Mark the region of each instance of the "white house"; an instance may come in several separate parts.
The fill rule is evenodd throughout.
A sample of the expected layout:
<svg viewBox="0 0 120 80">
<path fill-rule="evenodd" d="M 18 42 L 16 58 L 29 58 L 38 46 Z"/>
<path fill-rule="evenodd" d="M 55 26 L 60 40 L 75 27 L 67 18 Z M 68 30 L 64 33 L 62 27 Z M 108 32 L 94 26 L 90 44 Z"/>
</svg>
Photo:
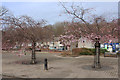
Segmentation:
<svg viewBox="0 0 120 80">
<path fill-rule="evenodd" d="M 78 42 L 71 43 L 70 48 L 67 50 L 71 50 L 75 48 L 94 48 L 94 43 L 90 40 L 86 38 L 82 38 L 84 37 L 80 38 Z"/>
<path fill-rule="evenodd" d="M 90 40 L 87 38 L 83 38 L 83 37 L 79 39 L 78 44 L 78 48 L 94 48 L 94 43 Z"/>
</svg>

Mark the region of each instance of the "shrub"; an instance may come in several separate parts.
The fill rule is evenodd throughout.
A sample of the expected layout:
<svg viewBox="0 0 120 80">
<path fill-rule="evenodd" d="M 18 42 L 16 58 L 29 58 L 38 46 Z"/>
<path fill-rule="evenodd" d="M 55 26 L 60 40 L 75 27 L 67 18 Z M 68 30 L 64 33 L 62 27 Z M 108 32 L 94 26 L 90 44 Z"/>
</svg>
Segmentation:
<svg viewBox="0 0 120 80">
<path fill-rule="evenodd" d="M 95 48 L 76 48 L 72 50 L 72 54 L 79 55 L 94 55 L 95 52 Z M 105 49 L 100 49 L 100 53 L 103 54 L 108 51 Z"/>
<path fill-rule="evenodd" d="M 71 54 L 71 52 L 69 51 L 64 51 L 61 55 L 65 57 L 66 56 L 70 56 Z"/>
<path fill-rule="evenodd" d="M 115 54 L 120 55 L 120 51 L 119 51 Z"/>
<path fill-rule="evenodd" d="M 89 48 L 89 50 L 93 53 L 95 53 L 95 48 Z"/>
<path fill-rule="evenodd" d="M 83 51 L 85 52 L 81 52 L 78 54 L 83 55 L 93 55 L 93 53 L 89 51 Z"/>
<path fill-rule="evenodd" d="M 24 49 L 26 50 L 32 50 L 32 48 L 31 47 L 27 47 L 27 48 Z"/>
<path fill-rule="evenodd" d="M 72 54 L 77 55 L 92 55 L 93 53 L 90 49 L 86 48 L 76 48 L 72 50 Z"/>
<path fill-rule="evenodd" d="M 108 52 L 107 49 L 100 49 L 100 53 L 103 54 L 106 52 Z"/>
<path fill-rule="evenodd" d="M 102 49 L 101 47 L 100 52 L 101 54 L 105 54 L 103 53 L 108 52 L 107 49 Z M 95 53 L 95 48 L 90 49 L 92 48 L 88 49 L 93 53 Z"/>
</svg>

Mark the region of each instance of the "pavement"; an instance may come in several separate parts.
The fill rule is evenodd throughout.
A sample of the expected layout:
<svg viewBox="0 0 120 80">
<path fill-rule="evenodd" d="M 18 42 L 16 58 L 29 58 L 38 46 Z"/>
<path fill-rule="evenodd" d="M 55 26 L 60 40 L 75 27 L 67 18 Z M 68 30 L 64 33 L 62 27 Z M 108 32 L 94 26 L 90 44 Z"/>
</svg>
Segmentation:
<svg viewBox="0 0 120 80">
<path fill-rule="evenodd" d="M 16 53 L 8 52 L 3 52 L 2 55 L 2 77 L 5 78 L 118 78 L 118 58 L 110 57 L 100 57 L 101 63 L 102 68 L 100 69 L 94 69 L 92 68 L 94 57 L 95 56 L 88 56 L 70 57 L 62 57 L 61 58 L 60 53 L 50 53 L 48 52 L 44 53 L 40 52 L 36 53 L 36 56 L 37 64 L 33 65 L 29 64 L 31 59 L 31 54 L 29 53 L 20 57 L 15 54 Z M 48 60 L 48 70 L 44 70 L 44 59 L 47 58 Z"/>
</svg>

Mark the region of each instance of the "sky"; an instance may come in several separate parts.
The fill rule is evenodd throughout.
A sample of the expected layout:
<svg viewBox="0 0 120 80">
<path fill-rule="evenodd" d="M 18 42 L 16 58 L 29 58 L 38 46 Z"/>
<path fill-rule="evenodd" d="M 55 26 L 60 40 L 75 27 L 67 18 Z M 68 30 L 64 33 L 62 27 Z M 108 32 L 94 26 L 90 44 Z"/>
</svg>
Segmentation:
<svg viewBox="0 0 120 80">
<path fill-rule="evenodd" d="M 44 19 L 46 20 L 48 24 L 53 24 L 57 22 L 70 21 L 71 21 L 71 17 L 68 15 L 64 14 L 64 10 L 62 6 L 61 6 L 59 2 L 2 2 L 2 6 L 4 6 L 12 13 L 17 17 L 21 16 L 22 15 L 26 15 L 32 17 L 34 18 L 32 19 L 39 20 Z M 75 2 L 76 3 L 74 4 L 81 5 L 85 8 L 93 8 L 94 10 L 93 9 L 92 14 L 102 15 L 106 17 L 108 20 L 113 17 L 117 17 L 118 15 L 118 2 Z M 73 3 L 71 2 L 66 3 L 67 6 L 69 6 Z"/>
</svg>

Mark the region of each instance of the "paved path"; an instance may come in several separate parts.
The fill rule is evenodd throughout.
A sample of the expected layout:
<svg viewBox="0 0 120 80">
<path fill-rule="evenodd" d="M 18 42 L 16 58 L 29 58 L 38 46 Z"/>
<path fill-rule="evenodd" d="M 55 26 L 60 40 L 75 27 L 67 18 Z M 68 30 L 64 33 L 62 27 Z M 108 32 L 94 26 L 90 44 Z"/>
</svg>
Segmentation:
<svg viewBox="0 0 120 80">
<path fill-rule="evenodd" d="M 3 63 L 2 67 L 3 73 L 3 77 L 10 77 L 27 78 L 117 78 L 118 64 L 118 58 L 105 57 L 101 57 L 101 62 L 102 68 L 99 70 L 95 70 L 91 68 L 91 67 L 93 63 L 93 56 L 81 56 L 76 58 L 66 57 L 68 58 L 59 57 L 60 54 L 48 53 L 38 53 L 36 54 L 37 58 L 38 64 L 34 65 L 26 64 L 21 64 L 21 62 L 26 61 L 28 64 L 31 59 L 31 54 L 27 54 L 27 55 L 22 57 L 18 57 L 16 54 L 10 53 L 3 53 L 2 56 Z M 43 69 L 43 64 L 44 58 L 48 58 L 49 68 L 48 72 Z"/>
</svg>

